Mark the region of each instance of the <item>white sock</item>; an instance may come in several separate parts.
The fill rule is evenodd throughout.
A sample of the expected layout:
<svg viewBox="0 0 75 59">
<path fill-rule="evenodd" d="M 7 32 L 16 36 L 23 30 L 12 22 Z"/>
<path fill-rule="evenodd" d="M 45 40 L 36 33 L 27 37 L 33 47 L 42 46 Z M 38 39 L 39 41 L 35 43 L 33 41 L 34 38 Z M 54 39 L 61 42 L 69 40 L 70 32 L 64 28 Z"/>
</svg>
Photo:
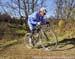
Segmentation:
<svg viewBox="0 0 75 59">
<path fill-rule="evenodd" d="M 32 40 L 33 39 L 29 38 L 29 43 L 32 44 Z"/>
</svg>

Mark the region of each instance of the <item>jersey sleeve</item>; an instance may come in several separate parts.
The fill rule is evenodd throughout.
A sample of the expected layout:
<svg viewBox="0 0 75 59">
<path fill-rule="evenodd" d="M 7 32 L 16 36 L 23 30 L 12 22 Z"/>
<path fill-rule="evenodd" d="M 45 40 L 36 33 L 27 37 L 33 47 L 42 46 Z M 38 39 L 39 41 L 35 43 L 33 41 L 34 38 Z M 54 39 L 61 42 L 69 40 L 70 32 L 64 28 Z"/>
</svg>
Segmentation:
<svg viewBox="0 0 75 59">
<path fill-rule="evenodd" d="M 35 20 L 32 16 L 30 19 L 32 20 L 30 20 L 31 24 L 37 24 L 37 22 L 33 20 Z"/>
<path fill-rule="evenodd" d="M 47 23 L 46 22 L 44 18 L 45 17 L 42 17 L 41 22 L 43 24 Z"/>
<path fill-rule="evenodd" d="M 34 14 L 29 15 L 29 19 L 31 24 L 37 24 L 36 20 L 35 22 L 36 18 L 36 14 L 37 12 L 32 13 Z"/>
</svg>

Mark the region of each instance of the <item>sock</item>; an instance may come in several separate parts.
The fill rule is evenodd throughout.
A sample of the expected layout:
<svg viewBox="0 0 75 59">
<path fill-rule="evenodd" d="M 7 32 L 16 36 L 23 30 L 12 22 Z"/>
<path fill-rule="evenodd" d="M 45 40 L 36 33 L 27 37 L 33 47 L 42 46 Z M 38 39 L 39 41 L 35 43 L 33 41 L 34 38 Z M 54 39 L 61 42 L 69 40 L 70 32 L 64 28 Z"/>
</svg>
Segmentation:
<svg viewBox="0 0 75 59">
<path fill-rule="evenodd" d="M 33 39 L 29 38 L 29 44 L 32 44 L 32 40 Z"/>
</svg>

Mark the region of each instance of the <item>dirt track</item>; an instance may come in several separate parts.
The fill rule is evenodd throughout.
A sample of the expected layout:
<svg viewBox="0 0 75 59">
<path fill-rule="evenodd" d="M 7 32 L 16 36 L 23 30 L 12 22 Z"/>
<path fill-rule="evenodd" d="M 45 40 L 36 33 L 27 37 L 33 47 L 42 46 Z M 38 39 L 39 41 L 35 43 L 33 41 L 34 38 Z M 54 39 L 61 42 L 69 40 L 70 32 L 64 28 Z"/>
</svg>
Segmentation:
<svg viewBox="0 0 75 59">
<path fill-rule="evenodd" d="M 38 49 L 27 49 L 23 43 L 19 43 L 8 47 L 4 49 L 1 49 L 0 52 L 0 59 L 75 59 L 75 47 L 71 48 L 73 49 L 68 49 L 66 45 L 65 48 L 66 46 L 65 50 L 64 47 L 56 49 L 56 51 L 46 51 Z M 70 43 L 69 47 L 73 46 L 71 44 Z"/>
</svg>

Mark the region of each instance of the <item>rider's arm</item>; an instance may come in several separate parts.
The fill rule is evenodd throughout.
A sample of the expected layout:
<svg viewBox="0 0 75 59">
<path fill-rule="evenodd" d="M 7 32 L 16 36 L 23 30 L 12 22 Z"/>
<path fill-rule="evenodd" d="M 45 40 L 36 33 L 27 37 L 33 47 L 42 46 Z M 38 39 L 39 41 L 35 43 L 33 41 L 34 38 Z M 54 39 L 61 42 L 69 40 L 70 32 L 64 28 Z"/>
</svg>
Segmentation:
<svg viewBox="0 0 75 59">
<path fill-rule="evenodd" d="M 37 22 L 33 20 L 35 20 L 32 16 L 30 19 L 32 20 L 30 20 L 31 24 L 37 24 Z"/>
<path fill-rule="evenodd" d="M 35 12 L 29 16 L 30 20 L 29 18 L 31 24 L 35 24 L 36 25 L 37 24 L 36 20 L 36 16 L 37 12 Z"/>
<path fill-rule="evenodd" d="M 46 22 L 44 18 L 45 17 L 42 17 L 41 22 L 41 24 L 45 24 Z"/>
</svg>

